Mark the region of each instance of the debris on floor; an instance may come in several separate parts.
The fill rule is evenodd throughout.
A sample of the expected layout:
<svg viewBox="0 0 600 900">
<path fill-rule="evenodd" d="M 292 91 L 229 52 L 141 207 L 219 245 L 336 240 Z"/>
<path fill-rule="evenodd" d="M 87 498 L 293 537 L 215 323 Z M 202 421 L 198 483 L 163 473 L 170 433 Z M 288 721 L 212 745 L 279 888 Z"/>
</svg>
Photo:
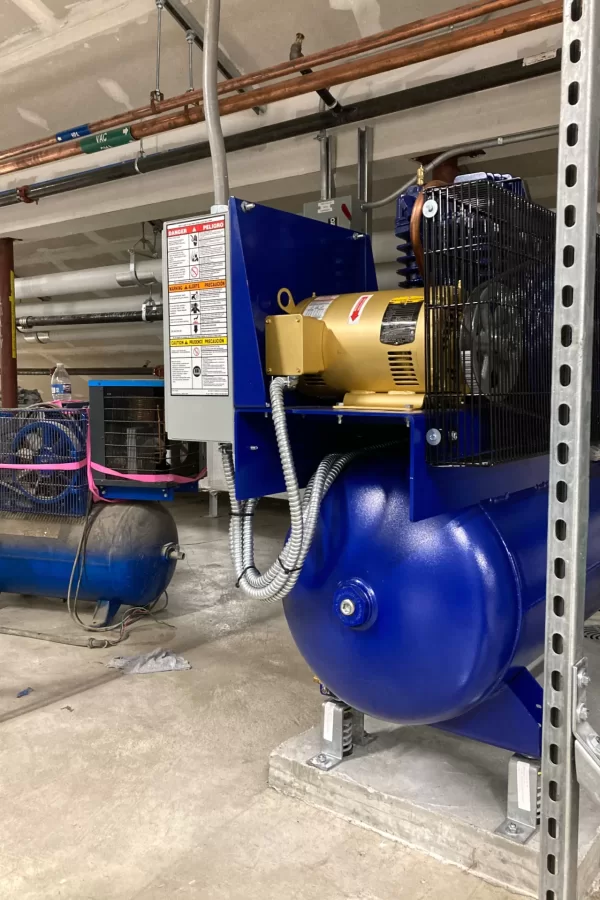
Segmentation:
<svg viewBox="0 0 600 900">
<path fill-rule="evenodd" d="M 33 692 L 34 688 L 28 687 L 24 689 L 17 693 L 17 698 L 21 698 Z"/>
<path fill-rule="evenodd" d="M 191 664 L 183 657 L 176 654 L 171 650 L 159 648 L 148 653 L 129 657 L 115 657 L 107 663 L 108 667 L 120 669 L 126 674 L 146 674 L 191 669 Z"/>
</svg>

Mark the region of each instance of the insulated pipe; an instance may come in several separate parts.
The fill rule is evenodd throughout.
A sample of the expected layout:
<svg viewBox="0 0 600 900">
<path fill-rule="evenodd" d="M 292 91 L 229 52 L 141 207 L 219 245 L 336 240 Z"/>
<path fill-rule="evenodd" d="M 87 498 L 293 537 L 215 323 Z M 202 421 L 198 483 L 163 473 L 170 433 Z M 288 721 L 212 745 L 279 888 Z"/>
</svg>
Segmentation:
<svg viewBox="0 0 600 900">
<path fill-rule="evenodd" d="M 0 382 L 1 402 L 2 408 L 16 408 L 18 404 L 17 358 L 15 318 L 14 275 L 14 240 L 9 237 L 0 238 Z"/>
<path fill-rule="evenodd" d="M 366 37 L 306 56 L 303 60 L 304 65 L 316 66 L 326 64 L 446 28 L 450 28 L 475 18 L 523 4 L 527 0 L 477 0 L 464 6 Z M 41 139 L 0 151 L 0 161 L 35 151 L 46 149 L 88 135 L 92 135 L 153 116 L 158 113 L 180 108 L 192 103 L 200 103 L 203 98 L 201 89 L 172 97 L 160 102 L 121 113 Z M 220 83 L 217 89 L 219 94 L 235 91 L 271 80 L 301 70 L 301 66 L 295 62 L 282 62 L 266 69 Z"/>
<path fill-rule="evenodd" d="M 229 199 L 229 184 L 226 155 L 220 115 L 217 87 L 220 15 L 220 0 L 207 0 L 206 7 L 203 60 L 204 113 L 206 120 L 208 139 L 211 155 L 214 191 L 214 204 L 221 207 L 226 206 Z"/>
<path fill-rule="evenodd" d="M 324 87 L 337 85 L 437 58 L 558 23 L 562 20 L 562 6 L 559 0 L 555 0 L 541 8 L 530 9 L 444 35 L 386 52 L 359 59 L 260 89 L 226 98 L 220 104 L 221 116 L 319 90 Z M 189 106 L 183 112 L 162 116 L 132 126 L 126 139 L 116 136 L 114 145 L 162 133 L 204 120 L 204 109 L 200 106 Z M 0 175 L 57 160 L 76 156 L 83 152 L 82 143 L 77 141 L 61 147 L 43 151 L 0 163 Z M 104 141 L 102 147 L 108 146 Z"/>
<path fill-rule="evenodd" d="M 17 278 L 15 282 L 15 292 L 17 301 L 49 296 L 65 295 L 117 289 L 123 285 L 116 279 L 126 279 L 130 272 L 129 264 L 119 264 L 111 266 L 91 268 L 75 271 L 54 273 L 46 275 Z M 141 259 L 136 265 L 136 271 L 141 279 L 153 277 L 156 284 L 162 283 L 162 263 L 160 259 L 155 260 Z"/>
<path fill-rule="evenodd" d="M 447 150 L 434 157 L 423 169 L 424 176 L 426 176 L 448 159 L 465 155 L 478 151 L 525 141 L 552 137 L 558 134 L 558 126 L 549 126 L 549 127 L 528 132 L 522 132 L 511 135 L 481 141 Z M 400 187 L 387 196 L 379 200 L 361 204 L 361 209 L 368 210 L 382 207 L 394 201 L 410 187 L 416 183 L 419 177 L 417 173 Z"/>
<path fill-rule="evenodd" d="M 357 102 L 336 116 L 328 112 L 316 113 L 227 136 L 224 143 L 228 153 L 251 148 L 312 133 L 320 130 L 358 122 L 469 95 L 475 92 L 521 82 L 560 72 L 560 53 L 551 58 L 539 60 L 525 67 L 520 59 L 407 89 Z M 22 203 L 24 195 L 30 202 L 83 188 L 115 181 L 207 158 L 210 154 L 207 142 L 198 142 L 173 149 L 150 154 L 108 165 L 63 176 L 0 192 L 0 208 Z"/>
</svg>

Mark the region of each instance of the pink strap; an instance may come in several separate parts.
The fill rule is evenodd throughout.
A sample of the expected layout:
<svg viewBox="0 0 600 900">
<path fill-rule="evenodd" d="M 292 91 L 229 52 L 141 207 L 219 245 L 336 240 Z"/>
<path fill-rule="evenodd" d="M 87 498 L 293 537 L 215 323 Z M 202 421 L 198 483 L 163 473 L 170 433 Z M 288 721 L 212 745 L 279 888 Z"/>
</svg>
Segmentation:
<svg viewBox="0 0 600 900">
<path fill-rule="evenodd" d="M 109 502 L 120 502 L 117 500 L 110 500 L 100 495 L 93 477 L 93 470 L 118 478 L 145 483 L 180 483 L 180 484 L 197 482 L 206 475 L 206 468 L 195 477 L 187 477 L 166 473 L 162 475 L 144 475 L 124 473 L 101 465 L 91 460 L 91 445 L 89 429 L 88 430 L 86 457 L 88 486 L 91 493 L 96 501 Z"/>
<path fill-rule="evenodd" d="M 64 471 L 75 470 L 83 468 L 87 465 L 87 461 L 85 459 L 77 462 L 58 464 L 10 464 L 4 463 L 0 464 L 0 469 L 28 470 L 41 471 L 51 471 L 60 470 Z"/>
<path fill-rule="evenodd" d="M 91 447 L 90 436 L 88 427 L 86 447 L 86 458 L 76 462 L 57 464 L 20 464 L 0 463 L 0 469 L 39 471 L 73 471 L 87 468 L 87 475 L 88 487 L 95 500 L 106 502 L 119 502 L 117 501 L 108 501 L 100 495 L 93 478 L 93 470 L 110 476 L 143 483 L 164 483 L 187 484 L 197 482 L 206 476 L 206 468 L 195 477 L 188 477 L 167 473 L 163 474 L 149 475 L 123 473 L 91 461 Z M 55 404 L 62 401 L 54 401 Z"/>
<path fill-rule="evenodd" d="M 115 477 L 146 483 L 165 483 L 167 482 L 181 484 L 196 482 L 206 475 L 205 471 L 194 477 L 186 477 L 168 473 L 151 475 L 123 473 L 94 462 L 90 460 L 90 468 L 96 471 Z"/>
</svg>

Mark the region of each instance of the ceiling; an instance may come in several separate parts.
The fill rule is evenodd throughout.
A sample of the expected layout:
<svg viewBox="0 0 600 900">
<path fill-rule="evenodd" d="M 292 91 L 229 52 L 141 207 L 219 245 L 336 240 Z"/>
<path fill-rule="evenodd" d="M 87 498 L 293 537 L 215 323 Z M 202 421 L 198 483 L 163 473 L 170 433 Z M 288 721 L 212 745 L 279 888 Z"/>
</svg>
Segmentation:
<svg viewBox="0 0 600 900">
<path fill-rule="evenodd" d="M 156 14 L 154 0 L 80 0 L 74 4 L 61 0 L 0 0 L 0 74 L 3 98 L 3 123 L 0 146 L 8 147 L 147 103 L 155 82 Z M 408 0 L 304 0 L 299 4 L 294 0 L 253 0 L 249 16 L 248 0 L 225 0 L 222 4 L 221 46 L 242 72 L 249 72 L 285 60 L 297 30 L 306 34 L 305 51 L 309 53 L 455 6 L 454 0 L 428 0 L 418 5 Z M 183 30 L 164 12 L 161 60 L 161 89 L 166 97 L 188 89 L 187 46 Z M 192 0 L 185 4 L 201 23 L 204 16 L 204 0 Z M 201 52 L 194 52 L 194 80 L 197 87 L 200 83 Z"/>
</svg>

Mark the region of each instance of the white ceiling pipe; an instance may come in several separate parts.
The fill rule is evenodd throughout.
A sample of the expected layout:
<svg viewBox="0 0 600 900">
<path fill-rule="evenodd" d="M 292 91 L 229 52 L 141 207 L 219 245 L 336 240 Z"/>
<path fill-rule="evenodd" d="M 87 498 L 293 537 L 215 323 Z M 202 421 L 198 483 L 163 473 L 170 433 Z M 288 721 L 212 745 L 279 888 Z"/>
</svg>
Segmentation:
<svg viewBox="0 0 600 900">
<path fill-rule="evenodd" d="M 119 295 L 114 297 L 88 300 L 38 301 L 34 302 L 26 301 L 17 303 L 16 312 L 17 318 L 27 316 L 61 315 L 112 312 L 120 312 L 141 309 L 143 304 L 148 298 L 141 294 L 129 295 Z M 155 289 L 153 295 L 154 303 L 162 303 L 162 297 L 160 291 Z"/>
<path fill-rule="evenodd" d="M 39 276 L 15 278 L 15 296 L 17 300 L 35 299 L 40 297 L 64 295 L 117 289 L 122 286 L 119 279 L 127 279 L 130 273 L 129 263 L 110 266 L 55 273 Z M 153 277 L 156 284 L 162 282 L 162 260 L 139 259 L 136 263 L 137 276 L 142 280 Z M 136 285 L 128 283 L 128 288 Z"/>
</svg>

